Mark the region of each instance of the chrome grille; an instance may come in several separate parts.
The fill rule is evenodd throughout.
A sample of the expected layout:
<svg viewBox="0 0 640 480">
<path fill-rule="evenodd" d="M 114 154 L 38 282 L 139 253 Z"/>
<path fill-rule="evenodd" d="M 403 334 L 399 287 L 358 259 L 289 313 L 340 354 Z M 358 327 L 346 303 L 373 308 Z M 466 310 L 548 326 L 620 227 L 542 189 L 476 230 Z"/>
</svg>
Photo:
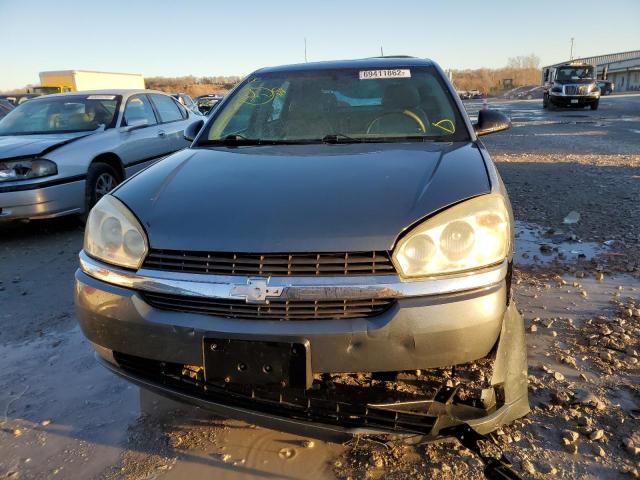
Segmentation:
<svg viewBox="0 0 640 480">
<path fill-rule="evenodd" d="M 566 95 L 586 95 L 588 92 L 589 85 L 565 85 L 564 87 L 564 91 Z"/>
<path fill-rule="evenodd" d="M 394 299 L 335 300 L 307 301 L 273 300 L 263 304 L 257 304 L 247 303 L 243 300 L 221 299 L 195 297 L 163 294 L 147 292 L 139 293 L 149 305 L 157 309 L 189 313 L 194 313 L 234 319 L 296 320 L 333 319 L 341 319 L 371 317 L 383 313 L 394 303 Z"/>
<path fill-rule="evenodd" d="M 334 253 L 251 254 L 247 253 L 203 252 L 151 249 L 144 262 L 143 268 L 170 271 L 221 275 L 266 276 L 309 276 L 322 275 L 331 276 L 395 274 L 395 269 L 388 253 L 384 251 Z"/>
</svg>

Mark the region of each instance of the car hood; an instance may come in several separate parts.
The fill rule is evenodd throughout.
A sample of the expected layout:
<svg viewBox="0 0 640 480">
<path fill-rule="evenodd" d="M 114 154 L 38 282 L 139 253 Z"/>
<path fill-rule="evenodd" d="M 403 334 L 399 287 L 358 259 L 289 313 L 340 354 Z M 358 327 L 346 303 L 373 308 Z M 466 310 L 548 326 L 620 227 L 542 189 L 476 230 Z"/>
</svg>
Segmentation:
<svg viewBox="0 0 640 480">
<path fill-rule="evenodd" d="M 17 157 L 25 157 L 45 154 L 59 147 L 92 133 L 94 132 L 78 132 L 74 133 L 60 134 L 26 135 L 0 136 L 0 159 L 5 159 Z"/>
<path fill-rule="evenodd" d="M 490 185 L 485 164 L 477 146 L 472 143 L 456 144 L 379 144 L 268 146 L 184 150 L 165 159 L 129 180 L 114 192 L 137 216 L 146 229 L 151 247 L 163 249 L 260 253 L 275 252 L 326 252 L 387 250 L 392 248 L 399 234 L 417 221 L 449 205 L 489 191 Z"/>
</svg>

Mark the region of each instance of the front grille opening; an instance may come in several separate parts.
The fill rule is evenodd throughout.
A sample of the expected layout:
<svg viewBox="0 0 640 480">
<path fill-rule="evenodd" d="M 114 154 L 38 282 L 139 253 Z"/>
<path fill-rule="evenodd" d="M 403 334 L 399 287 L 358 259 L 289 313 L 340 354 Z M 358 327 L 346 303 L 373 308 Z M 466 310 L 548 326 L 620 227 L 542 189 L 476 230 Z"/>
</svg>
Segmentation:
<svg viewBox="0 0 640 480">
<path fill-rule="evenodd" d="M 151 249 L 144 262 L 143 268 L 179 272 L 225 275 L 260 276 L 314 276 L 318 275 L 333 276 L 360 275 L 387 275 L 397 273 L 388 252 L 383 251 L 330 253 L 278 253 L 266 254 L 211 252 L 200 252 L 176 250 Z"/>
<path fill-rule="evenodd" d="M 139 292 L 143 299 L 151 306 L 158 309 L 186 313 L 194 313 L 234 319 L 294 320 L 340 319 L 361 318 L 368 318 L 382 314 L 395 303 L 394 299 L 335 300 L 272 300 L 264 304 L 253 304 L 241 299 L 221 299 L 174 295 L 151 292 Z"/>
<path fill-rule="evenodd" d="M 399 372 L 324 374 L 315 374 L 311 389 L 275 386 L 259 386 L 204 382 L 203 365 L 188 365 L 150 360 L 114 351 L 114 358 L 122 369 L 136 376 L 179 392 L 184 392 L 207 401 L 304 420 L 317 421 L 349 427 L 379 427 L 397 430 L 430 433 L 443 409 L 430 410 L 429 402 L 434 401 L 449 405 L 448 410 L 458 419 L 478 418 L 493 412 L 503 404 L 498 394 L 488 403 L 482 400 L 482 391 L 490 386 L 494 360 L 491 356 L 468 364 L 445 368 Z M 402 406 L 397 402 L 417 402 Z"/>
</svg>

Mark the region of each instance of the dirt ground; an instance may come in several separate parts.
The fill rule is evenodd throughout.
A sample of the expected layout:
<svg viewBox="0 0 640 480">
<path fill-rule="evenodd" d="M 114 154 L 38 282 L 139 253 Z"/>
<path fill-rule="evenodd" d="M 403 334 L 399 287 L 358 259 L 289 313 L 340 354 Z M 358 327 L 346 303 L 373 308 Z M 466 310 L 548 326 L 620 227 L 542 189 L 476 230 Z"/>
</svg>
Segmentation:
<svg viewBox="0 0 640 480">
<path fill-rule="evenodd" d="M 545 114 L 532 102 L 506 102 L 496 107 L 513 112 L 514 129 L 488 138 L 486 142 L 509 191 L 517 221 L 514 287 L 515 300 L 524 317 L 527 331 L 531 414 L 491 434 L 486 446 L 489 452 L 503 452 L 523 478 L 607 479 L 640 477 L 640 95 L 621 108 L 621 99 L 603 101 L 598 112 L 579 112 L 591 123 L 577 122 L 572 111 Z M 0 479 L 63 478 L 77 479 L 286 478 L 393 478 L 483 479 L 483 464 L 475 454 L 453 441 L 418 445 L 354 440 L 342 446 L 213 417 L 206 412 L 165 401 L 117 379 L 97 364 L 74 319 L 72 279 L 82 241 L 82 229 L 74 219 L 0 226 Z M 608 138 L 612 147 L 609 153 L 599 151 Z M 545 136 L 558 131 L 575 135 Z M 555 141 L 551 152 L 547 138 Z M 582 136 L 588 130 L 599 134 Z"/>
</svg>

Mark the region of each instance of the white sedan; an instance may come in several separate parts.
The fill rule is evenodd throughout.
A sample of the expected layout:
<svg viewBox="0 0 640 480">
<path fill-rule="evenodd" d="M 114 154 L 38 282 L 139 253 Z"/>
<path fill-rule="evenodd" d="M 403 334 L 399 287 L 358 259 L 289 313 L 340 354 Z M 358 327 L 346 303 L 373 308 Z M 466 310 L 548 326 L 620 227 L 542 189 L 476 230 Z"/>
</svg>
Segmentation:
<svg viewBox="0 0 640 480">
<path fill-rule="evenodd" d="M 183 134 L 185 128 L 200 117 L 187 110 L 172 97 L 161 92 L 148 90 L 102 90 L 43 96 L 20 105 L 0 121 L 0 220 L 47 218 L 87 212 L 98 200 L 126 178 L 156 161 L 189 145 Z"/>
</svg>

